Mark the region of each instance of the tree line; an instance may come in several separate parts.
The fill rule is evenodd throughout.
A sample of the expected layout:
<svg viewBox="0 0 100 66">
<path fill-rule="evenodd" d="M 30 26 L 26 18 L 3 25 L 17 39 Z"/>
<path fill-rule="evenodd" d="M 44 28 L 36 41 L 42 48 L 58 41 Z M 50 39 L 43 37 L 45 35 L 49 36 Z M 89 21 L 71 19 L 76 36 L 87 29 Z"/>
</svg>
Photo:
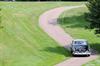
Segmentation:
<svg viewBox="0 0 100 66">
<path fill-rule="evenodd" d="M 86 0 L 0 0 L 1 1 L 88 1 Z"/>
</svg>

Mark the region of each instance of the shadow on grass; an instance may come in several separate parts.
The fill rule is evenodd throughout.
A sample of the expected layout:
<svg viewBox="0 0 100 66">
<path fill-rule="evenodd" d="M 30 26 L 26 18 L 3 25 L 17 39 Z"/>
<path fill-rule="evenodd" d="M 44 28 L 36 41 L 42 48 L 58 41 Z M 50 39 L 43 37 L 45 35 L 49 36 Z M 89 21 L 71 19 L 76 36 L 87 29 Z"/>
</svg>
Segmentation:
<svg viewBox="0 0 100 66">
<path fill-rule="evenodd" d="M 63 55 L 67 57 L 71 57 L 71 55 L 70 51 L 69 51 L 63 47 L 47 47 L 41 51 L 44 51 L 49 52 L 57 54 Z"/>
<path fill-rule="evenodd" d="M 66 49 L 63 47 L 46 47 L 46 48 L 41 51 L 44 51 L 49 52 L 57 54 L 63 55 L 67 57 L 72 57 L 72 55 L 70 51 L 71 50 Z M 100 51 L 100 44 L 98 43 L 94 43 L 96 44 L 90 44 L 91 49 L 92 47 L 91 51 L 91 55 L 99 55 Z M 74 56 L 77 57 L 88 57 L 86 56 Z M 66 48 L 70 46 L 65 46 Z"/>
<path fill-rule="evenodd" d="M 83 13 L 82 15 L 76 16 L 66 17 L 62 18 L 58 18 L 58 23 L 65 26 L 67 28 L 86 28 L 86 27 L 88 23 L 85 18 Z"/>
<path fill-rule="evenodd" d="M 94 44 L 90 44 L 90 46 L 93 50 L 92 51 L 92 55 L 100 54 L 100 43 L 96 43 Z"/>
</svg>

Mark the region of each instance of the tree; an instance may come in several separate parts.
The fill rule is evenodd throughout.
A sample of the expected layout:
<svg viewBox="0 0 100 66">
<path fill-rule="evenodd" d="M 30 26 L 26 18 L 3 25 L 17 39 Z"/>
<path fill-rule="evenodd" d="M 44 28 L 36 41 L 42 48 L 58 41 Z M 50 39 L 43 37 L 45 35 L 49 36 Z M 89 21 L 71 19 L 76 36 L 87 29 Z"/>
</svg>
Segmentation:
<svg viewBox="0 0 100 66">
<path fill-rule="evenodd" d="M 88 1 L 86 0 L 0 0 L 1 1 Z"/>
<path fill-rule="evenodd" d="M 100 0 L 88 0 L 87 6 L 89 10 L 90 11 L 86 14 L 87 18 L 88 22 L 89 20 L 89 28 L 91 29 L 95 29 L 95 34 L 100 34 Z"/>
<path fill-rule="evenodd" d="M 1 1 L 17 1 L 15 0 L 0 0 Z"/>
</svg>

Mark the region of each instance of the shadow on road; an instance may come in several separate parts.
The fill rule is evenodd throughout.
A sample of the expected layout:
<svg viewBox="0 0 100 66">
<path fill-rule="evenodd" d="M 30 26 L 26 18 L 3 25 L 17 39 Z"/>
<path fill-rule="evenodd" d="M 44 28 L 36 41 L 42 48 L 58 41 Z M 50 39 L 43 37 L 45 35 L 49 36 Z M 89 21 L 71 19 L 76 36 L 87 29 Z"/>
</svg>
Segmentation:
<svg viewBox="0 0 100 66">
<path fill-rule="evenodd" d="M 57 19 L 57 18 L 53 19 L 48 20 L 48 23 L 52 25 L 57 25 L 58 24 Z"/>
</svg>

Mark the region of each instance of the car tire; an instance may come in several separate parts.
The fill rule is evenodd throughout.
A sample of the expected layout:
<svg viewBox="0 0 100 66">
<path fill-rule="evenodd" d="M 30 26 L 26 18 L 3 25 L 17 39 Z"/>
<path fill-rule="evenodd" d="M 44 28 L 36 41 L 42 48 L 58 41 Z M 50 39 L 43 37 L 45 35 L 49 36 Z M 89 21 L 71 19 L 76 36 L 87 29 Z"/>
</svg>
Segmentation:
<svg viewBox="0 0 100 66">
<path fill-rule="evenodd" d="M 88 58 L 90 55 L 87 55 Z"/>
</svg>

